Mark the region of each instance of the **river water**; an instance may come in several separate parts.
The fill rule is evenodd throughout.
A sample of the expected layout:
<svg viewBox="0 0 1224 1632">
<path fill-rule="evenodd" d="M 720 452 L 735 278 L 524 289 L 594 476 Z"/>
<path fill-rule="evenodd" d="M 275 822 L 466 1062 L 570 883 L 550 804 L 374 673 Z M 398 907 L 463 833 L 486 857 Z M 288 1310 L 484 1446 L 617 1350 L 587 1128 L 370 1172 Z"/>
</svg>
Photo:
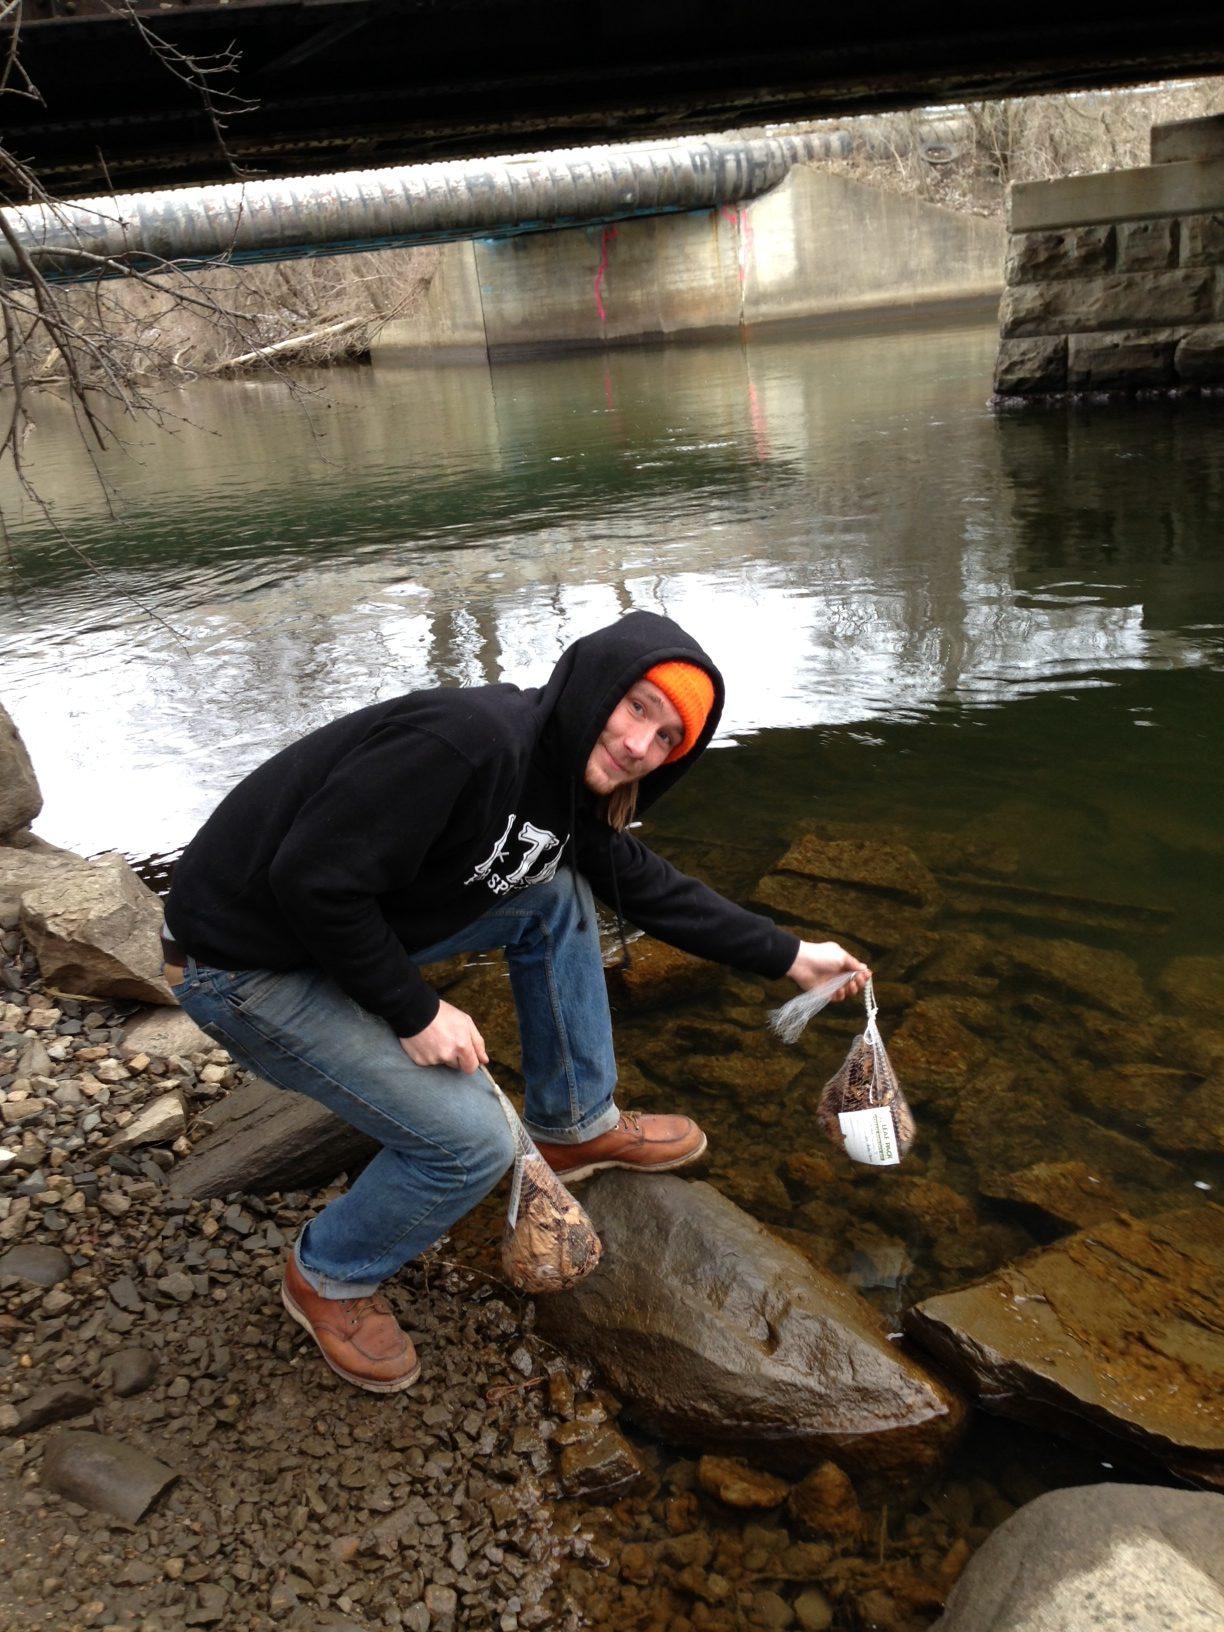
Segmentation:
<svg viewBox="0 0 1224 1632">
<path fill-rule="evenodd" d="M 941 877 L 971 873 L 1006 885 L 1007 898 L 962 899 L 937 927 L 962 947 L 965 979 L 1015 936 L 1056 936 L 1128 960 L 1163 1015 L 1179 1011 L 1173 959 L 1220 955 L 1224 796 L 1224 409 L 1200 403 L 997 416 L 987 409 L 995 332 L 964 329 L 616 351 L 486 368 L 352 368 L 283 383 L 207 382 L 164 398 L 165 423 L 129 426 L 122 445 L 91 458 L 61 407 L 43 406 L 25 458 L 51 520 L 6 483 L 12 554 L 0 608 L 1 695 L 30 748 L 47 802 L 38 831 L 83 853 L 119 848 L 155 878 L 234 779 L 295 736 L 341 712 L 422 684 L 542 680 L 569 640 L 633 607 L 666 612 L 694 631 L 725 671 L 729 705 L 716 749 L 653 817 L 648 835 L 666 853 L 744 899 L 801 830 L 908 846 Z M 867 1246 L 866 1288 L 884 1310 L 1007 1260 L 1049 1235 L 1000 1199 L 1000 1171 L 1036 1158 L 999 1147 L 980 1159 L 948 1107 L 933 1099 L 917 1171 L 952 1188 L 979 1211 L 971 1250 L 842 1186 L 812 1197 L 779 1153 L 818 1146 L 810 1115 L 820 1071 L 783 1096 L 783 1120 L 754 1121 L 751 1104 L 669 1068 L 657 1042 L 675 1016 L 629 1023 L 625 1036 L 652 1081 L 713 1123 L 727 1154 L 713 1174 L 766 1221 L 795 1230 L 814 1258 L 847 1273 Z M 1208 1137 L 1144 1163 L 1094 1144 L 1092 1161 L 1138 1212 L 1215 1195 L 1220 1163 Z M 1025 1027 L 1036 1034 L 1051 1077 L 1118 1065 L 1117 1047 L 1090 1061 L 1048 991 L 1017 997 L 987 1047 L 1008 1054 L 1033 1093 L 1044 1092 Z M 721 999 L 730 1020 L 689 1012 L 687 1048 L 710 1056 L 767 994 L 739 985 Z M 1090 1123 L 1133 1150 L 1151 1140 L 1159 1106 L 1113 1109 L 1097 1098 Z M 1082 1156 L 1083 1101 L 1061 1146 L 1057 1118 L 1041 1124 L 1050 1159 Z M 813 1070 L 836 1065 L 845 1029 L 809 1052 Z"/>
</svg>

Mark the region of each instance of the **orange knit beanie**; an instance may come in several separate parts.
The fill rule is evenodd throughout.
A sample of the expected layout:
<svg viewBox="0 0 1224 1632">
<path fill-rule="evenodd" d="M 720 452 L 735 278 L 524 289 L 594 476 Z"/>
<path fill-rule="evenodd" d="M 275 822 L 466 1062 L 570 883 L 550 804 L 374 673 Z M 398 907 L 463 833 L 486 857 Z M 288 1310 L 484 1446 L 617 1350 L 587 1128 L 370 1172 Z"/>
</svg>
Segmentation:
<svg viewBox="0 0 1224 1632">
<path fill-rule="evenodd" d="M 666 695 L 681 716 L 684 730 L 683 739 L 669 754 L 663 764 L 669 764 L 683 757 L 695 744 L 706 722 L 714 702 L 714 684 L 707 672 L 696 665 L 681 661 L 668 661 L 650 669 L 642 676 Z"/>
</svg>

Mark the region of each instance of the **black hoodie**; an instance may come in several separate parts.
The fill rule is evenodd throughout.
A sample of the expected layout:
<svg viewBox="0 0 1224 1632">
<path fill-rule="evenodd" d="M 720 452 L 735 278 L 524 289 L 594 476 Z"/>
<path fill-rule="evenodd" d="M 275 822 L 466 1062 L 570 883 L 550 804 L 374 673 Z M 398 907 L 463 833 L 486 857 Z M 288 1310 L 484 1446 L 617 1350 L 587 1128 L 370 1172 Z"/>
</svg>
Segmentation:
<svg viewBox="0 0 1224 1632">
<path fill-rule="evenodd" d="M 542 689 L 506 684 L 415 692 L 356 711 L 310 733 L 253 771 L 223 800 L 178 861 L 166 907 L 167 930 L 196 960 L 222 969 L 320 967 L 350 996 L 406 1038 L 432 1022 L 439 1002 L 411 958 L 477 919 L 495 902 L 576 863 L 599 897 L 649 933 L 683 950 L 771 978 L 784 974 L 799 950 L 796 938 L 676 870 L 628 832 L 615 833 L 600 817 L 582 778 L 591 750 L 617 704 L 647 669 L 671 659 L 697 663 L 711 675 L 716 698 L 698 742 L 685 756 L 650 773 L 639 785 L 638 810 L 646 810 L 696 761 L 716 729 L 725 696 L 721 675 L 697 644 L 672 621 L 637 611 L 571 645 Z"/>
</svg>

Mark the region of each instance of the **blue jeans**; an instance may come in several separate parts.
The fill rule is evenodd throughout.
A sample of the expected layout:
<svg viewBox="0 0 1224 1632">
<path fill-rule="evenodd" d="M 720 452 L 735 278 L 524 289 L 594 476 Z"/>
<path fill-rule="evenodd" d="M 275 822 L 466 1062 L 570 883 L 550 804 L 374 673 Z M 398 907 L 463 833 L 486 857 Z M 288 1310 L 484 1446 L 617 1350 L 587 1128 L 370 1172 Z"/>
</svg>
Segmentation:
<svg viewBox="0 0 1224 1632">
<path fill-rule="evenodd" d="M 294 1247 L 307 1283 L 323 1297 L 361 1297 L 420 1254 L 490 1191 L 515 1157 L 512 1134 L 486 1073 L 413 1065 L 388 1023 L 364 1010 L 319 970 L 220 970 L 188 960 L 184 980 L 172 989 L 183 1009 L 238 1062 L 279 1087 L 307 1094 L 383 1146 L 348 1189 L 308 1222 Z M 616 1126 L 615 1061 L 595 910 L 588 884 L 565 872 L 505 900 L 446 941 L 411 954 L 422 965 L 461 953 L 505 948 L 519 1024 L 526 1089 L 524 1122 L 534 1137 L 556 1143 L 580 1142 Z"/>
</svg>

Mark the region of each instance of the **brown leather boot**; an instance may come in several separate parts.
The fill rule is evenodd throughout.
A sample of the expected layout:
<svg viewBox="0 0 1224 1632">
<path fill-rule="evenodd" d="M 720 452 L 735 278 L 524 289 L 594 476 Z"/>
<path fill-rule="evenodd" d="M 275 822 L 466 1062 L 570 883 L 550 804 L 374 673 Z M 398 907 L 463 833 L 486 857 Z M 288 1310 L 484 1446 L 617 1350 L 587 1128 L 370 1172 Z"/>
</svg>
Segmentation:
<svg viewBox="0 0 1224 1632">
<path fill-rule="evenodd" d="M 578 1144 L 559 1144 L 536 1141 L 540 1154 L 560 1179 L 568 1183 L 584 1179 L 602 1169 L 621 1168 L 643 1172 L 669 1171 L 695 1161 L 706 1151 L 707 1137 L 692 1120 L 684 1116 L 624 1112 L 613 1129 Z"/>
<path fill-rule="evenodd" d="M 281 1289 L 281 1300 L 289 1315 L 313 1336 L 327 1364 L 342 1378 L 365 1390 L 381 1393 L 399 1391 L 413 1384 L 421 1372 L 414 1345 L 398 1324 L 386 1299 L 379 1294 L 349 1299 L 326 1298 L 316 1293 L 303 1276 L 292 1253 L 287 1263 Z"/>
</svg>

